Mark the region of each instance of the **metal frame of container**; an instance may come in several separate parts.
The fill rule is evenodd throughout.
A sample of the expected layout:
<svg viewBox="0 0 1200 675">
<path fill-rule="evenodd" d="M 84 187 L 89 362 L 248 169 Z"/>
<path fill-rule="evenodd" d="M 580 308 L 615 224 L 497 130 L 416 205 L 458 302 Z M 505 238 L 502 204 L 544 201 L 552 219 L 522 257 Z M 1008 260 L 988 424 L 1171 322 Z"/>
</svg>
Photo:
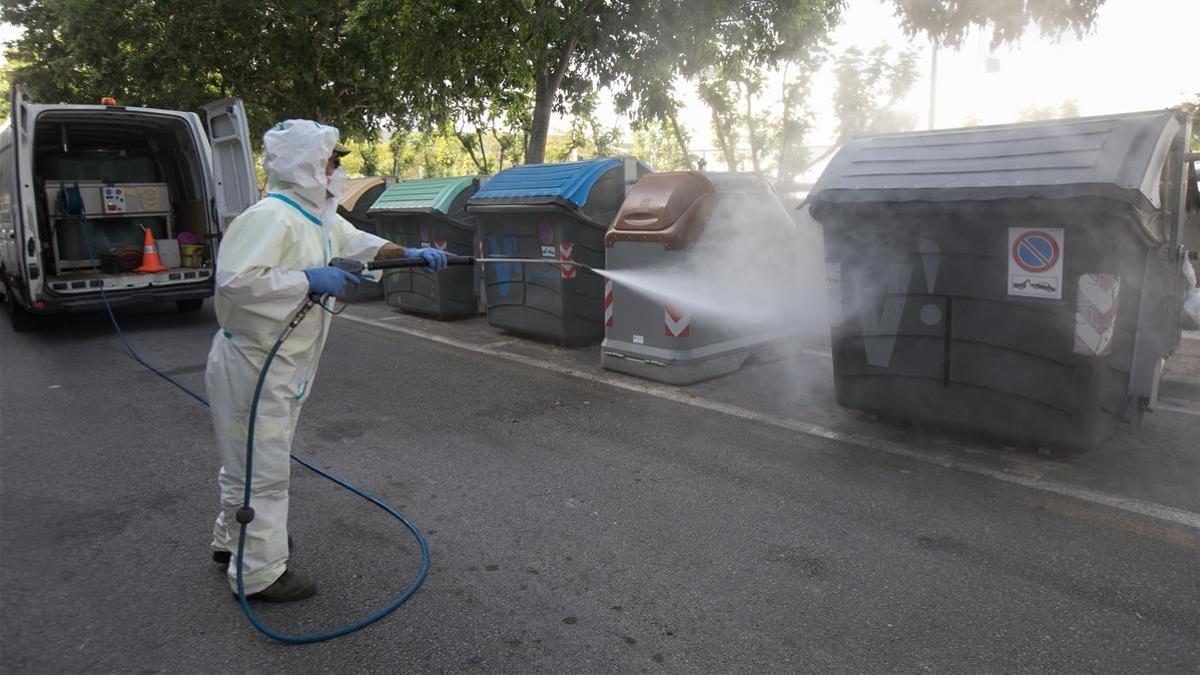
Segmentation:
<svg viewBox="0 0 1200 675">
<path fill-rule="evenodd" d="M 368 212 L 379 234 L 401 245 L 439 248 L 455 255 L 472 255 L 479 248 L 475 218 L 466 211 L 467 200 L 476 192 L 482 181 L 479 176 L 414 180 L 398 182 L 383 193 Z M 480 314 L 479 298 L 480 274 L 477 266 L 449 268 L 436 273 L 417 268 L 388 271 L 384 276 L 383 285 L 386 303 L 403 311 L 427 315 L 442 319 L 463 318 Z"/>
<path fill-rule="evenodd" d="M 632 188 L 606 237 L 606 265 L 609 270 L 672 270 L 678 281 L 698 288 L 713 282 L 712 271 L 742 266 L 728 251 L 753 246 L 753 250 L 742 251 L 746 263 L 767 266 L 755 271 L 756 282 L 800 288 L 793 264 L 799 255 L 799 240 L 794 222 L 767 181 L 755 174 L 687 172 L 647 174 Z M 755 325 L 647 295 L 609 280 L 605 295 L 605 337 L 601 347 L 601 364 L 605 368 L 669 384 L 688 384 L 737 371 L 753 354 L 765 361 L 792 355 L 801 348 L 801 338 L 790 319 L 767 325 Z M 747 287 L 745 302 L 755 302 L 754 290 Z"/>
<path fill-rule="evenodd" d="M 1185 252 L 1179 244 L 1185 207 L 1187 115 L 1179 111 L 1160 111 L 1002 126 L 927 132 L 861 139 L 840 150 L 810 194 L 811 212 L 824 227 L 834 303 L 840 310 L 831 330 L 838 402 L 844 406 L 949 426 L 1000 438 L 1070 451 L 1089 449 L 1116 432 L 1123 421 L 1137 425 L 1144 410 L 1154 408 L 1163 361 L 1178 344 Z M 1058 265 L 1058 276 L 1046 277 L 1044 297 L 1026 297 L 1029 285 L 1012 273 L 1030 247 L 1030 236 L 1046 246 L 1045 262 Z"/>
<path fill-rule="evenodd" d="M 605 266 L 603 237 L 625 196 L 626 190 L 650 168 L 632 158 L 607 158 L 580 162 L 517 166 L 499 173 L 468 202 L 468 210 L 478 217 L 482 255 L 489 257 L 544 258 L 577 262 L 599 270 Z M 603 280 L 577 267 L 513 263 L 490 263 L 484 267 L 488 323 L 521 335 L 571 345 L 598 342 L 603 336 Z"/>
<path fill-rule="evenodd" d="M 370 233 L 376 233 L 374 224 L 367 216 L 367 211 L 384 191 L 388 185 L 382 177 L 363 177 L 349 180 L 342 196 L 339 200 L 337 212 L 357 228 Z M 360 283 L 349 295 L 349 301 L 359 302 L 383 299 L 383 284 L 368 280 Z"/>
</svg>

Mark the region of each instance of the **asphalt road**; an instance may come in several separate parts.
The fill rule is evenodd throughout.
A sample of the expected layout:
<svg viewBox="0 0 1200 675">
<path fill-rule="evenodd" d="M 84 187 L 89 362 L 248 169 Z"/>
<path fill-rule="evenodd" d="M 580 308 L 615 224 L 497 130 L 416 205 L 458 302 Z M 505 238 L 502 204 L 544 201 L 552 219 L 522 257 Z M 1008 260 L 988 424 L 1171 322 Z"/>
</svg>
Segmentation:
<svg viewBox="0 0 1200 675">
<path fill-rule="evenodd" d="M 206 409 L 131 362 L 101 316 L 58 321 L 37 334 L 0 333 L 0 664 L 5 672 L 780 672 L 784 671 L 1099 672 L 1195 672 L 1200 670 L 1200 451 L 1195 446 L 1200 417 L 1185 412 L 1156 414 L 1141 435 L 1122 437 L 1090 456 L 1062 460 L 889 429 L 831 407 L 817 382 L 806 382 L 786 403 L 794 415 L 823 425 L 800 427 L 726 412 L 777 406 L 784 368 L 762 366 L 670 396 L 613 385 L 586 354 L 491 335 L 477 324 L 458 326 L 398 317 L 378 303 L 336 323 L 294 449 L 400 508 L 428 535 L 434 562 L 426 584 L 408 604 L 375 626 L 329 643 L 291 648 L 265 639 L 249 626 L 208 555 L 208 529 L 216 508 L 215 459 Z M 322 592 L 303 604 L 259 607 L 264 621 L 285 632 L 310 632 L 342 624 L 385 603 L 405 586 L 417 566 L 416 548 L 398 522 L 295 465 L 291 519 L 295 567 L 317 576 Z M 190 317 L 167 310 L 121 314 L 127 333 L 146 358 L 199 390 L 214 323 L 209 307 Z"/>
</svg>

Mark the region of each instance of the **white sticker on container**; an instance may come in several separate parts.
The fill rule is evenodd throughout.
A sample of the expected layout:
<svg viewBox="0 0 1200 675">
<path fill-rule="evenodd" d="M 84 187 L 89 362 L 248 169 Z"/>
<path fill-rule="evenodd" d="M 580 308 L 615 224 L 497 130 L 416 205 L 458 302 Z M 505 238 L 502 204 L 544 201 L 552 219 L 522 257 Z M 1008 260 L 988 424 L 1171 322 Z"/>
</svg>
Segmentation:
<svg viewBox="0 0 1200 675">
<path fill-rule="evenodd" d="M 832 323 L 841 323 L 843 310 L 842 305 L 842 289 L 841 264 L 836 262 L 829 262 L 826 268 L 826 276 L 828 295 L 828 310 Z"/>
<path fill-rule="evenodd" d="M 644 336 L 635 334 L 632 337 L 633 343 L 641 345 L 644 344 Z"/>
<path fill-rule="evenodd" d="M 1112 343 L 1117 315 L 1120 286 L 1120 276 L 1110 273 L 1081 274 L 1077 289 L 1074 353 L 1090 356 L 1105 356 L 1111 353 Z"/>
<path fill-rule="evenodd" d="M 1007 290 L 1008 295 L 1052 299 L 1061 299 L 1063 295 L 1063 259 L 1065 251 L 1064 232 L 1063 228 L 1009 228 Z"/>
<path fill-rule="evenodd" d="M 556 247 L 552 245 L 541 245 L 541 257 L 554 258 L 558 257 L 558 255 Z"/>
</svg>

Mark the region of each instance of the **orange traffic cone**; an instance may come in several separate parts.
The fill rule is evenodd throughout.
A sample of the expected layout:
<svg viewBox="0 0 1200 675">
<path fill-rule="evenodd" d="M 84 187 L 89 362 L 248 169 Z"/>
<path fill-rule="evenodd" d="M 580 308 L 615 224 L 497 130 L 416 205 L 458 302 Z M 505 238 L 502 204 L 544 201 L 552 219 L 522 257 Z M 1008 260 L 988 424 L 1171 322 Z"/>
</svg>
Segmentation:
<svg viewBox="0 0 1200 675">
<path fill-rule="evenodd" d="M 156 242 L 151 231 L 143 226 L 145 234 L 143 252 L 142 265 L 136 268 L 134 272 L 143 273 L 153 273 L 165 271 L 169 268 L 163 265 L 159 256 Z"/>
</svg>

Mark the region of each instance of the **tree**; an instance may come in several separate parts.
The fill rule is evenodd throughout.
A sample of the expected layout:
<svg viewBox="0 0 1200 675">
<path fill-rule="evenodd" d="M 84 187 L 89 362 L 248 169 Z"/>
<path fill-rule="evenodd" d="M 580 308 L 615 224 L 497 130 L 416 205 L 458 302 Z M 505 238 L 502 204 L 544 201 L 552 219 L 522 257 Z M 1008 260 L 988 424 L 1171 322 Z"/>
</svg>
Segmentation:
<svg viewBox="0 0 1200 675">
<path fill-rule="evenodd" d="M 0 98 L 0 120 L 4 120 L 9 117 L 11 104 L 11 99 L 8 93 L 10 91 L 13 80 L 13 71 L 19 68 L 20 64 L 14 63 L 11 59 L 0 65 L 0 90 L 4 91 Z"/>
<path fill-rule="evenodd" d="M 451 118 L 464 108 L 463 101 L 492 99 L 499 92 L 529 87 L 532 91 L 529 138 L 524 150 L 526 163 L 544 161 L 551 114 L 571 111 L 596 88 L 612 86 L 620 110 L 628 111 L 637 123 L 652 119 L 673 119 L 679 107 L 672 90 L 675 76 L 691 76 L 725 61 L 736 52 L 741 62 L 757 66 L 798 39 L 827 30 L 840 5 L 840 0 L 543 0 L 456 0 L 453 11 L 440 11 L 433 2 L 421 22 L 430 29 L 420 32 L 440 55 L 445 44 L 457 44 L 460 53 L 453 57 L 459 68 L 448 82 L 470 81 L 465 92 L 449 86 L 431 108 L 449 111 Z M 483 74 L 471 70 L 476 62 L 483 62 Z"/>
<path fill-rule="evenodd" d="M 1019 113 L 1018 120 L 1023 122 L 1072 118 L 1080 116 L 1079 104 L 1073 99 L 1066 99 L 1057 106 L 1051 106 L 1041 107 L 1034 105 L 1029 106 Z"/>
<path fill-rule="evenodd" d="M 902 27 L 909 36 L 924 35 L 936 44 L 954 47 L 961 46 L 971 28 L 992 28 L 992 47 L 1012 42 L 1020 38 L 1028 27 L 1035 25 L 1043 36 L 1057 37 L 1069 30 L 1080 36 L 1090 29 L 1103 0 L 891 0 Z"/>
<path fill-rule="evenodd" d="M 805 140 L 813 125 L 812 112 L 808 105 L 813 78 L 826 59 L 827 51 L 823 47 L 814 49 L 803 57 L 785 62 L 781 74 L 781 102 L 782 108 L 778 157 L 777 162 L 778 184 L 789 189 L 795 181 L 796 176 L 811 164 L 810 152 Z"/>
<path fill-rule="evenodd" d="M 237 95 L 246 101 L 252 129 L 256 131 L 287 117 L 307 117 L 337 126 L 348 136 L 375 134 L 386 121 L 405 117 L 411 97 L 405 91 L 406 73 L 377 68 L 376 51 L 382 41 L 375 31 L 377 17 L 363 10 L 364 2 L 305 0 L 211 0 L 199 3 L 188 0 L 133 0 L 119 4 L 104 0 L 21 0 L 4 4 L 0 18 L 25 29 L 7 55 L 21 63 L 12 77 L 29 85 L 37 97 L 47 100 L 94 101 L 107 94 L 122 102 L 178 109 L 194 109 L 215 98 Z M 387 47 L 403 54 L 421 47 L 411 40 L 396 40 Z"/>
<path fill-rule="evenodd" d="M 421 97 L 428 118 L 466 119 L 476 125 L 483 117 L 471 113 L 482 102 L 498 101 L 517 92 L 531 94 L 527 137 L 523 141 L 525 163 L 543 162 L 551 115 L 557 109 L 564 112 L 592 90 L 594 81 L 606 73 L 603 65 L 610 33 L 631 28 L 630 17 L 641 14 L 642 3 L 629 0 L 617 2 L 598 0 L 457 0 L 450 9 L 441 6 L 448 3 L 417 3 L 419 33 L 430 48 L 428 54 L 418 57 L 416 72 L 440 72 L 443 64 L 449 64 L 446 87 L 430 92 L 427 102 Z M 407 4 L 391 0 L 373 0 L 373 4 Z"/>
<path fill-rule="evenodd" d="M 491 147 L 523 147 L 525 162 L 543 161 L 551 114 L 568 112 L 598 87 L 613 87 L 618 105 L 638 122 L 655 119 L 673 120 L 679 108 L 673 82 L 720 68 L 743 95 L 734 111 L 744 119 L 752 164 L 765 169 L 767 140 L 781 132 L 794 144 L 796 125 L 780 131 L 762 123 L 757 72 L 803 56 L 812 44 L 836 24 L 843 0 L 446 0 L 434 3 L 411 0 L 125 0 L 9 0 L 0 11 L 0 19 L 23 26 L 25 32 L 8 53 L 20 65 L 15 74 L 45 100 L 90 101 L 107 94 L 129 103 L 191 109 L 211 99 L 231 95 L 245 99 L 255 131 L 285 117 L 311 117 L 340 127 L 347 136 L 374 137 L 384 128 L 454 123 L 484 169 L 503 158 L 481 155 Z M 970 26 L 991 24 L 995 41 L 1015 40 L 1031 21 L 1045 33 L 1087 30 L 1101 0 L 891 0 L 907 31 L 947 44 L 958 44 Z M 731 99 L 714 90 L 717 100 Z"/>
<path fill-rule="evenodd" d="M 595 92 L 591 92 L 579 101 L 571 117 L 571 127 L 559 143 L 552 145 L 548 138 L 547 153 L 554 161 L 563 161 L 611 156 L 619 152 L 617 147 L 622 141 L 621 131 L 617 128 L 605 128 L 596 116 L 598 97 Z"/>
<path fill-rule="evenodd" d="M 718 68 L 702 76 L 698 85 L 698 91 L 701 99 L 710 110 L 711 122 L 719 151 L 728 170 L 739 171 L 741 167 L 741 158 L 739 148 L 739 122 L 737 110 L 737 99 L 723 70 Z"/>
<path fill-rule="evenodd" d="M 378 145 L 374 143 L 369 142 L 357 144 L 357 150 L 362 161 L 362 165 L 360 169 L 360 173 L 365 176 L 377 176 L 380 172 L 380 154 Z"/>
<path fill-rule="evenodd" d="M 675 132 L 669 120 L 654 120 L 634 128 L 631 154 L 645 162 L 655 171 L 690 170 L 694 165 L 692 158 L 685 156 L 682 151 L 683 147 L 675 137 Z"/>
<path fill-rule="evenodd" d="M 881 45 L 865 53 L 857 47 L 850 47 L 838 57 L 835 66 L 837 86 L 834 98 L 834 110 L 838 120 L 838 144 L 857 136 L 897 131 L 885 125 L 889 118 L 886 113 L 910 91 L 916 80 L 916 54 L 911 51 L 902 51 L 893 55 L 888 45 Z"/>
<path fill-rule="evenodd" d="M 1197 92 L 1191 100 L 1181 103 L 1179 107 L 1187 111 L 1192 115 L 1191 128 L 1191 139 L 1190 143 L 1192 152 L 1200 152 L 1200 92 Z"/>
<path fill-rule="evenodd" d="M 729 64 L 702 75 L 699 84 L 701 99 L 710 107 L 717 144 L 730 171 L 740 171 L 744 154 L 755 172 L 774 175 L 780 185 L 790 186 L 804 170 L 829 156 L 846 140 L 860 135 L 886 133 L 910 129 L 915 126 L 915 115 L 891 109 L 911 89 L 916 77 L 915 53 L 908 51 L 894 53 L 885 45 L 867 52 L 855 47 L 848 49 L 836 57 L 833 69 L 837 79 L 833 108 L 839 121 L 837 140 L 823 153 L 812 157 L 805 141 L 812 124 L 810 98 L 812 79 L 828 58 L 821 41 L 815 41 L 809 50 L 794 58 L 782 60 L 776 68 L 760 69 L 748 74 Z M 781 83 L 778 100 L 768 99 L 761 82 L 776 77 Z M 747 138 L 747 153 L 739 148 L 739 139 Z M 768 157 L 766 148 L 777 148 L 777 154 Z M 781 109 L 780 115 L 767 109 Z"/>
<path fill-rule="evenodd" d="M 530 122 L 528 114 L 527 97 L 518 96 L 506 104 L 484 110 L 482 105 L 477 109 L 468 111 L 460 116 L 455 128 L 455 134 L 481 174 L 493 174 L 504 169 L 506 162 L 511 166 L 521 161 L 528 138 Z"/>
</svg>

